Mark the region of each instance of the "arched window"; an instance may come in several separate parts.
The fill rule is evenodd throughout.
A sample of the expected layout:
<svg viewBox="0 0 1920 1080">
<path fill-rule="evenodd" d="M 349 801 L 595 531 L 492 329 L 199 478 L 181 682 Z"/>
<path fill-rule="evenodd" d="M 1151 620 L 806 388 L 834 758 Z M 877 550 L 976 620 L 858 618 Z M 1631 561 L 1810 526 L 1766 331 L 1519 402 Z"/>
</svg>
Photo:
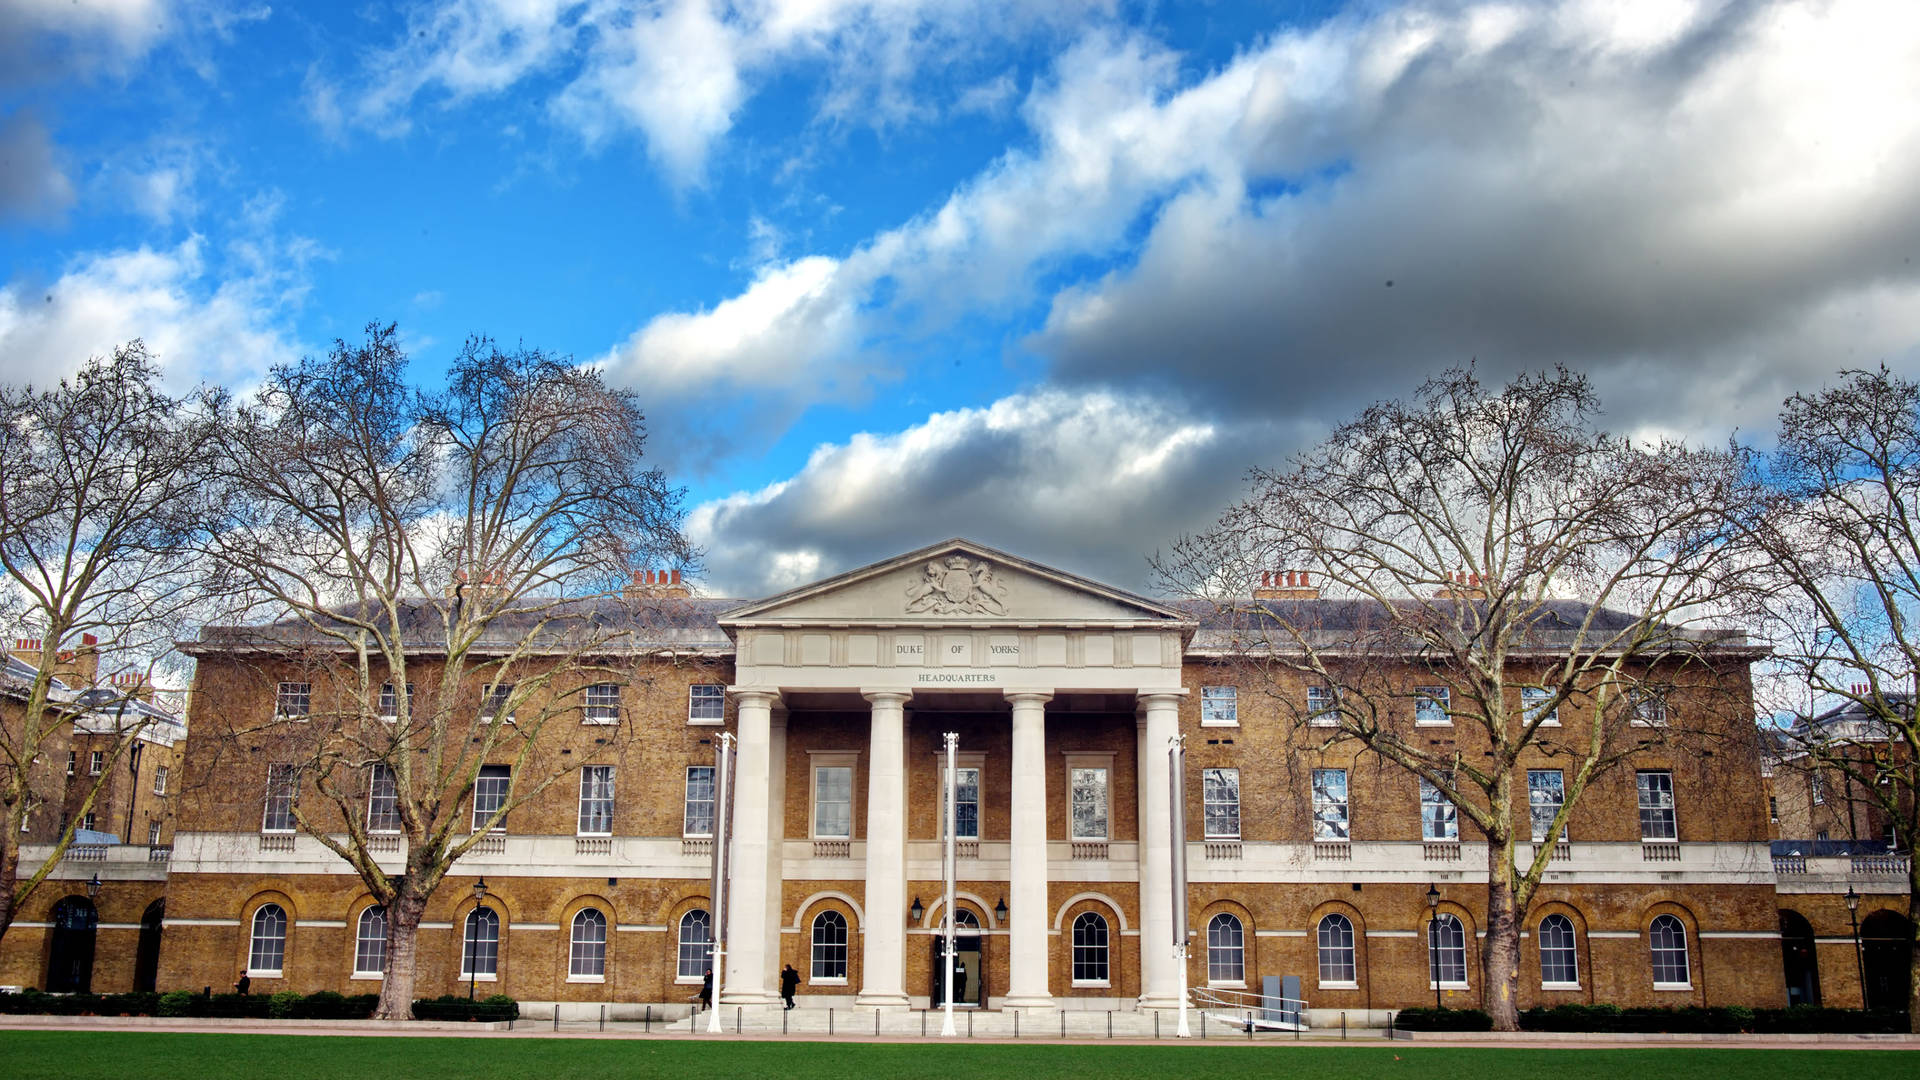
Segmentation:
<svg viewBox="0 0 1920 1080">
<path fill-rule="evenodd" d="M 356 944 L 353 974 L 357 977 L 377 977 L 383 974 L 386 951 L 387 923 L 383 905 L 374 905 L 363 910 L 358 920 L 356 934 Z"/>
<path fill-rule="evenodd" d="M 1346 916 L 1336 913 L 1324 917 L 1318 925 L 1319 983 L 1323 984 L 1356 984 L 1355 936 L 1352 924 Z"/>
<path fill-rule="evenodd" d="M 1238 918 L 1228 913 L 1216 914 L 1209 922 L 1207 936 L 1208 981 L 1240 984 L 1245 982 L 1243 926 Z"/>
<path fill-rule="evenodd" d="M 827 910 L 818 915 L 812 923 L 812 946 L 811 957 L 812 979 L 846 980 L 848 973 L 848 925 L 845 917 L 839 911 Z"/>
<path fill-rule="evenodd" d="M 466 919 L 461 977 L 492 976 L 497 974 L 499 939 L 499 917 L 491 908 L 476 907 Z"/>
<path fill-rule="evenodd" d="M 287 924 L 286 914 L 279 905 L 270 903 L 260 906 L 253 917 L 248 969 L 251 975 L 280 976 L 283 967 Z"/>
<path fill-rule="evenodd" d="M 577 913 L 572 922 L 569 976 L 574 977 L 604 978 L 607 940 L 607 920 L 603 913 L 594 908 L 586 908 Z"/>
<path fill-rule="evenodd" d="M 1109 982 L 1108 929 L 1105 918 L 1093 912 L 1084 912 L 1075 919 L 1072 928 L 1072 979 L 1074 983 L 1105 983 Z"/>
<path fill-rule="evenodd" d="M 1543 988 L 1577 988 L 1579 980 L 1575 933 L 1572 921 L 1562 914 L 1550 914 L 1540 922 L 1538 935 L 1542 982 Z"/>
<path fill-rule="evenodd" d="M 1467 983 L 1465 932 L 1457 917 L 1447 913 L 1439 913 L 1429 922 L 1429 976 L 1442 987 L 1465 988 Z"/>
<path fill-rule="evenodd" d="M 1683 988 L 1691 985 L 1686 930 L 1681 921 L 1672 915 L 1662 914 L 1653 919 L 1650 928 L 1650 943 L 1654 986 L 1659 987 Z"/>
<path fill-rule="evenodd" d="M 677 977 L 683 979 L 701 979 L 709 964 L 712 942 L 712 929 L 710 914 L 701 908 L 685 912 L 679 923 Z"/>
</svg>

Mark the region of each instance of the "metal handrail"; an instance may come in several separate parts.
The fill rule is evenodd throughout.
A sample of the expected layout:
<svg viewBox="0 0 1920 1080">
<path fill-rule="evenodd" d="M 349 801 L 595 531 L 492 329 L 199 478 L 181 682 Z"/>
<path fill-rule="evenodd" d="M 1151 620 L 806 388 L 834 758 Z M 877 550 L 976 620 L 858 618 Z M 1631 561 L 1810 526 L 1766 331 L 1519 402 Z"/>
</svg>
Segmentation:
<svg viewBox="0 0 1920 1080">
<path fill-rule="evenodd" d="M 1235 1023 L 1287 1023 L 1306 1029 L 1308 1003 L 1303 999 L 1272 997 L 1259 993 L 1211 987 L 1197 986 L 1189 990 L 1192 1004 L 1204 1010 L 1226 1010 L 1244 1014 L 1244 1018 L 1233 1018 Z M 1292 1016 L 1293 1020 L 1278 1020 L 1277 1016 Z"/>
</svg>

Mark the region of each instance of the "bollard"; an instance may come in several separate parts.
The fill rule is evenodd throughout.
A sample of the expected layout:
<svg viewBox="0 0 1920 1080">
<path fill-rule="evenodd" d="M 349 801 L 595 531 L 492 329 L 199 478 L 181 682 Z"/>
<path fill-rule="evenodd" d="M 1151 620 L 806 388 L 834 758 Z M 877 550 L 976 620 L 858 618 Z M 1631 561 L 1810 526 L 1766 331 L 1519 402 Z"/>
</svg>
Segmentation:
<svg viewBox="0 0 1920 1080">
<path fill-rule="evenodd" d="M 967 1021 L 967 1036 L 970 1040 L 973 1036 L 973 1013 L 970 1011 L 966 1013 Z"/>
<path fill-rule="evenodd" d="M 604 1033 L 606 1020 L 606 1006 L 604 1003 L 600 1007 L 599 1030 Z"/>
<path fill-rule="evenodd" d="M 1066 1036 L 1066 1013 L 1063 1008 L 1059 1013 L 1060 1025 L 1060 1036 L 1063 1040 Z"/>
<path fill-rule="evenodd" d="M 552 1023 L 552 1031 L 558 1032 L 560 1006 L 556 1000 L 554 1008 Z"/>
<path fill-rule="evenodd" d="M 1114 1037 L 1113 1026 L 1113 1010 L 1109 1009 L 1107 1015 L 1107 1035 L 1110 1040 Z"/>
<path fill-rule="evenodd" d="M 1020 1014 L 1018 1010 L 1013 1011 L 1014 1023 L 1014 1037 L 1017 1041 L 1020 1031 Z"/>
<path fill-rule="evenodd" d="M 736 1034 L 742 1033 L 743 1006 L 736 1006 Z"/>
<path fill-rule="evenodd" d="M 650 1003 L 646 1008 L 643 1023 L 643 1033 L 650 1034 L 650 1027 L 652 1018 L 653 1008 Z"/>
<path fill-rule="evenodd" d="M 830 1037 L 834 1034 L 834 1008 L 830 1006 L 828 1015 L 829 1017 L 829 1028 L 828 1033 Z"/>
<path fill-rule="evenodd" d="M 1207 1036 L 1207 1013 L 1203 1010 L 1199 1012 L 1201 1024 L 1200 1023 L 1201 1032 L 1200 1036 L 1203 1041 Z"/>
<path fill-rule="evenodd" d="M 1161 1037 L 1160 1030 L 1160 1014 L 1157 1009 L 1153 1014 L 1154 1034 L 1154 1039 L 1158 1041 Z"/>
<path fill-rule="evenodd" d="M 1341 1037 L 1344 1042 L 1347 1038 L 1347 1014 L 1345 1010 L 1341 1011 Z"/>
<path fill-rule="evenodd" d="M 881 1021 L 881 1015 L 880 1011 L 877 1007 L 874 1011 L 874 1034 L 876 1038 L 880 1035 Z"/>
<path fill-rule="evenodd" d="M 1247 1017 L 1247 1033 L 1248 1041 L 1252 1041 L 1254 1032 L 1254 1016 L 1252 1010 L 1248 1010 Z"/>
<path fill-rule="evenodd" d="M 928 1010 L 921 1010 L 921 1035 L 923 1039 L 926 1035 L 927 1027 L 927 1014 Z"/>
<path fill-rule="evenodd" d="M 791 1010 L 783 1008 L 782 1013 L 782 1034 L 785 1035 L 788 1033 L 788 1015 Z"/>
</svg>

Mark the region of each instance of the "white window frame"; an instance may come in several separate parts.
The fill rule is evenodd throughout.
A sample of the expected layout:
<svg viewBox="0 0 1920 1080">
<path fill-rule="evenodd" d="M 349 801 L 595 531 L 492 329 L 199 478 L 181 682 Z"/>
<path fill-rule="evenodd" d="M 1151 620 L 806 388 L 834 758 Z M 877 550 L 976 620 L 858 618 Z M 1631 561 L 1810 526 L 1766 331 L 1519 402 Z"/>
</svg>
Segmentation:
<svg viewBox="0 0 1920 1080">
<path fill-rule="evenodd" d="M 246 972 L 249 977 L 280 978 L 285 968 L 285 957 L 290 920 L 281 904 L 269 902 L 261 905 L 254 912 L 249 921 L 249 954 Z M 266 927 L 271 932 L 263 936 L 262 919 L 270 910 L 277 919 L 277 926 Z M 278 960 L 277 966 L 268 967 L 258 961 L 268 958 Z M 263 945 L 273 946 L 263 951 Z"/>
<path fill-rule="evenodd" d="M 1523 686 L 1521 690 L 1521 704 L 1524 721 L 1531 723 L 1533 712 L 1541 707 L 1543 702 L 1551 701 L 1554 695 L 1554 691 L 1539 686 Z M 1560 727 L 1558 712 L 1559 705 L 1556 703 L 1547 709 L 1547 714 L 1540 722 L 1541 727 Z"/>
<path fill-rule="evenodd" d="M 360 980 L 380 980 L 384 978 L 386 936 L 385 913 L 382 905 L 373 904 L 362 910 L 355 922 L 353 969 L 349 978 Z M 367 960 L 375 942 L 378 950 L 378 962 L 369 968 L 363 961 Z M 378 921 L 380 928 L 377 937 L 369 937 L 369 922 Z"/>
<path fill-rule="evenodd" d="M 621 715 L 621 688 L 618 682 L 603 682 L 587 685 L 583 691 L 581 722 L 588 725 L 618 725 Z"/>
<path fill-rule="evenodd" d="M 686 767 L 683 804 L 683 838 L 708 839 L 713 838 L 717 796 L 717 765 L 690 765 Z M 696 805 L 704 805 L 706 827 L 704 831 L 693 828 L 693 812 Z M 704 773 L 704 798 L 695 799 L 695 771 Z"/>
<path fill-rule="evenodd" d="M 67 765 L 66 774 L 69 778 L 76 775 L 78 750 L 70 749 Z"/>
<path fill-rule="evenodd" d="M 496 763 L 482 764 L 471 795 L 472 815 L 470 831 L 480 831 L 487 820 L 499 806 L 509 800 L 512 782 L 511 765 Z M 481 800 L 482 788 L 490 780 L 500 779 L 504 776 L 505 782 L 500 788 L 498 796 L 499 802 L 494 803 L 483 813 Z M 487 831 L 497 833 L 505 833 L 507 819 L 503 816 L 498 824 Z"/>
<path fill-rule="evenodd" d="M 378 712 L 382 720 L 396 723 L 399 718 L 399 697 L 395 691 L 395 683 L 385 682 L 382 686 L 378 700 Z M 415 696 L 414 684 L 410 682 L 405 685 L 405 693 L 410 712 Z"/>
<path fill-rule="evenodd" d="M 1581 988 L 1579 976 L 1578 932 L 1571 919 L 1565 915 L 1557 912 L 1551 912 L 1542 918 L 1537 929 L 1537 946 L 1542 979 L 1541 990 L 1577 990 Z M 1571 981 L 1561 980 L 1551 980 L 1547 978 L 1548 922 L 1558 919 L 1566 928 L 1567 940 L 1564 950 L 1570 955 L 1574 977 Z M 1556 946 L 1554 951 L 1561 951 L 1561 947 Z"/>
<path fill-rule="evenodd" d="M 1642 843 L 1678 843 L 1677 806 L 1671 769 L 1647 769 L 1635 771 L 1638 815 Z M 1668 830 L 1673 835 L 1661 836 L 1649 835 L 1649 813 L 1657 814 L 1664 813 Z M 1647 781 L 1656 776 L 1664 778 L 1664 792 L 1651 790 Z M 1660 805 L 1657 796 L 1665 794 L 1665 806 Z M 1650 796 L 1655 797 L 1653 802 L 1648 801 Z"/>
<path fill-rule="evenodd" d="M 1427 959 L 1428 989 L 1445 989 L 1468 990 L 1470 977 L 1467 950 L 1468 933 L 1459 917 L 1450 912 L 1435 912 L 1430 914 L 1426 929 L 1429 951 Z M 1448 924 L 1458 933 L 1458 948 L 1460 960 L 1458 981 L 1446 978 L 1447 972 L 1442 970 L 1444 957 L 1457 946 L 1441 940 Z M 1440 977 L 1436 987 L 1436 974 Z"/>
<path fill-rule="evenodd" d="M 712 965 L 713 925 L 711 913 L 707 909 L 695 908 L 684 913 L 676 925 L 676 975 L 674 981 L 678 984 L 699 984 L 703 982 L 705 971 Z M 703 930 L 704 937 L 696 941 L 688 939 L 688 929 L 696 925 Z M 689 957 L 689 948 L 699 951 Z M 688 963 L 692 959 L 691 970 Z"/>
<path fill-rule="evenodd" d="M 605 913 L 595 907 L 588 906 L 575 913 L 569 925 L 569 967 L 567 983 L 605 983 L 609 944 L 609 921 Z M 592 927 L 597 919 L 598 939 L 582 938 L 582 929 Z"/>
<path fill-rule="evenodd" d="M 1209 840 L 1238 840 L 1242 837 L 1240 770 L 1236 767 L 1204 768 L 1202 772 L 1203 814 L 1203 837 Z M 1231 805 L 1232 831 L 1217 830 L 1214 825 L 1215 817 L 1214 808 Z M 1223 782 L 1227 774 L 1231 774 L 1231 802 L 1224 797 L 1225 788 L 1212 782 L 1218 776 Z"/>
<path fill-rule="evenodd" d="M 1111 987 L 1112 978 L 1114 933 L 1106 917 L 1095 911 L 1084 911 L 1076 915 L 1069 928 L 1069 966 L 1070 984 L 1074 987 Z M 1097 950 L 1099 969 L 1105 974 L 1100 978 L 1080 978 L 1081 961 L 1078 954 L 1084 949 L 1088 951 L 1090 958 Z M 1081 944 L 1083 924 L 1090 930 L 1097 921 L 1100 939 L 1097 943 Z"/>
<path fill-rule="evenodd" d="M 611 836 L 613 832 L 613 819 L 616 807 L 617 776 L 613 765 L 601 764 L 591 764 L 581 767 L 579 804 L 576 822 L 579 836 Z M 597 816 L 599 803 L 604 805 L 605 830 L 588 829 L 588 817 L 590 804 L 595 806 Z M 604 791 L 594 787 L 596 781 L 604 781 Z"/>
<path fill-rule="evenodd" d="M 819 840 L 838 840 L 853 841 L 857 832 L 856 810 L 857 804 L 857 752 L 810 752 L 809 785 L 809 838 Z M 821 831 L 819 817 L 821 802 L 820 784 L 822 771 L 829 769 L 845 769 L 847 777 L 847 827 L 844 833 L 827 833 Z"/>
<path fill-rule="evenodd" d="M 462 938 L 459 979 L 480 982 L 492 982 L 497 980 L 503 941 L 503 925 L 499 913 L 490 906 L 475 905 L 461 922 Z M 482 912 L 492 923 L 490 970 L 476 970 L 480 958 L 480 946 L 489 940 L 480 936 L 480 929 L 484 930 Z"/>
<path fill-rule="evenodd" d="M 162 823 L 157 820 L 149 821 L 148 843 L 150 847 L 159 845 Z M 23 825 L 22 832 L 26 831 L 26 822 L 23 816 Z"/>
<path fill-rule="evenodd" d="M 1686 924 L 1676 916 L 1663 912 L 1650 921 L 1648 929 L 1649 959 L 1653 979 L 1652 986 L 1654 990 L 1675 991 L 1689 991 L 1693 989 L 1691 981 L 1691 962 L 1692 946 Z M 1655 935 L 1663 920 L 1671 923 L 1679 935 L 1679 949 L 1680 958 L 1688 977 L 1685 982 L 1661 981 L 1659 977 L 1661 970 L 1660 957 L 1663 952 L 1670 954 L 1675 951 L 1671 946 L 1663 949 Z"/>
<path fill-rule="evenodd" d="M 1094 843 L 1111 841 L 1114 827 L 1113 814 L 1113 784 L 1115 755 L 1111 753 L 1072 753 L 1063 755 L 1064 779 L 1064 790 L 1067 796 L 1067 833 L 1070 841 Z M 1074 813 L 1075 772 L 1098 772 L 1102 774 L 1102 804 L 1100 808 L 1104 831 L 1101 835 L 1080 834 Z"/>
<path fill-rule="evenodd" d="M 167 783 L 170 777 L 170 771 L 169 766 L 161 765 L 155 768 L 152 793 L 157 796 L 167 796 Z"/>
<path fill-rule="evenodd" d="M 1669 700 L 1673 687 L 1666 685 L 1645 684 L 1631 688 L 1628 695 L 1630 726 L 1651 727 L 1668 727 L 1670 722 Z"/>
<path fill-rule="evenodd" d="M 1339 727 L 1339 698 L 1334 688 L 1322 685 L 1306 687 L 1306 712 L 1308 725 L 1316 727 Z"/>
<path fill-rule="evenodd" d="M 267 767 L 267 774 L 261 831 L 268 834 L 284 835 L 297 832 L 297 825 L 294 810 L 299 800 L 299 778 L 296 766 L 291 763 L 270 763 Z M 275 806 L 277 800 L 284 796 L 285 800 L 284 809 L 284 824 L 276 824 Z"/>
<path fill-rule="evenodd" d="M 277 684 L 274 716 L 278 719 L 292 721 L 305 721 L 311 715 L 311 694 L 312 684 L 307 682 L 282 681 Z"/>
<path fill-rule="evenodd" d="M 1319 989 L 1357 989 L 1357 936 L 1351 919 L 1341 912 L 1330 912 L 1317 923 L 1315 929 Z M 1329 927 L 1336 918 L 1344 926 L 1345 940 L 1343 945 L 1337 941 L 1330 945 L 1327 939 Z M 1332 966 L 1336 975 L 1344 971 L 1348 978 L 1327 978 L 1330 954 L 1336 962 Z M 1344 953 L 1344 966 L 1340 962 L 1340 957 Z"/>
<path fill-rule="evenodd" d="M 91 832 L 95 831 L 97 818 L 95 811 L 90 810 L 83 814 L 81 829 Z"/>
<path fill-rule="evenodd" d="M 517 722 L 516 712 L 517 704 L 514 699 L 517 683 L 513 682 L 484 685 L 479 717 L 481 721 L 491 723 L 503 719 L 505 723 L 512 724 Z M 498 715 L 502 709 L 506 709 L 506 714 L 503 718 Z"/>
<path fill-rule="evenodd" d="M 815 985 L 847 985 L 851 967 L 851 943 L 853 936 L 851 922 L 843 912 L 830 908 L 817 913 L 809 923 L 809 982 Z M 821 975 L 823 948 L 827 950 L 826 963 L 828 970 L 832 970 L 834 959 L 833 950 L 838 950 L 838 975 Z M 839 941 L 821 941 L 822 927 L 832 928 L 835 924 L 828 917 L 838 921 Z"/>
<path fill-rule="evenodd" d="M 973 833 L 962 831 L 956 815 L 956 840 L 975 841 L 980 840 L 981 820 L 981 808 L 985 802 L 985 752 L 958 752 L 955 756 L 958 769 L 964 782 L 969 769 L 973 773 L 975 788 Z M 940 787 L 939 817 L 936 823 L 934 835 L 936 839 L 945 839 L 947 777 L 945 752 L 939 751 L 934 754 L 935 763 L 934 774 Z"/>
<path fill-rule="evenodd" d="M 395 835 L 402 831 L 398 808 L 398 787 L 397 774 L 386 762 L 372 762 L 367 770 L 369 775 L 366 828 L 370 835 Z M 376 826 L 376 810 L 384 800 L 390 802 L 389 814 L 381 816 L 381 823 Z M 380 777 L 384 769 L 390 792 L 383 797 L 381 790 Z M 391 823 L 387 824 L 385 819 L 390 817 Z"/>
<path fill-rule="evenodd" d="M 719 726 L 725 723 L 726 688 L 724 684 L 710 683 L 696 683 L 689 686 L 688 705 L 688 724 L 696 726 Z"/>
<path fill-rule="evenodd" d="M 1208 920 L 1206 935 L 1207 985 L 1222 987 L 1246 987 L 1245 960 L 1245 929 L 1241 919 L 1229 912 L 1219 912 Z M 1231 923 L 1232 941 L 1223 944 L 1218 929 L 1224 929 L 1227 923 Z"/>
<path fill-rule="evenodd" d="M 1206 685 L 1201 687 L 1200 710 L 1200 722 L 1202 727 L 1238 727 L 1237 704 L 1237 685 Z"/>
<path fill-rule="evenodd" d="M 1421 830 L 1423 843 L 1459 843 L 1460 837 L 1458 806 L 1448 799 L 1441 789 L 1423 777 L 1419 777 Z"/>
<path fill-rule="evenodd" d="M 1349 770 L 1342 768 L 1315 768 L 1310 771 L 1310 793 L 1312 808 L 1311 825 L 1314 843 L 1346 843 L 1351 841 L 1352 824 L 1351 819 L 1351 795 Z M 1321 774 L 1340 774 L 1341 797 L 1337 802 L 1330 798 L 1323 800 L 1320 793 L 1321 787 L 1320 779 Z M 1331 825 L 1332 818 L 1323 818 L 1321 811 L 1323 805 L 1330 807 L 1337 805 L 1340 809 L 1339 822 L 1341 829 L 1339 835 L 1323 835 L 1322 824 Z"/>
<path fill-rule="evenodd" d="M 89 775 L 98 776 L 104 772 L 104 752 L 98 749 L 90 751 L 89 764 Z"/>
<path fill-rule="evenodd" d="M 1527 769 L 1527 783 L 1529 818 L 1529 835 L 1532 843 L 1539 844 L 1550 842 L 1545 833 L 1545 827 L 1550 826 L 1552 817 L 1557 815 L 1565 800 L 1564 771 L 1560 769 Z M 1547 790 L 1534 785 L 1535 776 L 1548 774 L 1558 777 L 1558 800 L 1550 804 L 1544 800 L 1535 800 L 1535 792 Z M 1539 819 L 1539 811 L 1551 804 L 1554 814 L 1547 815 L 1545 825 Z M 1565 842 L 1569 830 L 1563 829 L 1561 835 L 1551 842 Z"/>
<path fill-rule="evenodd" d="M 1452 727 L 1450 709 L 1450 688 L 1445 685 L 1415 686 L 1415 725 L 1422 727 Z"/>
</svg>

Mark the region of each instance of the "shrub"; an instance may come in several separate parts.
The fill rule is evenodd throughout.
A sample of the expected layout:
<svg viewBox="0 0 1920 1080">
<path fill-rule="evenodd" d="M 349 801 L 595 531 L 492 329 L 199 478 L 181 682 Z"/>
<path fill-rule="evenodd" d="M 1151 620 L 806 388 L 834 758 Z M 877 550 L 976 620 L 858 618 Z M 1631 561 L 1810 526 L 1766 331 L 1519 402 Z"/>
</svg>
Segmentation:
<svg viewBox="0 0 1920 1080">
<path fill-rule="evenodd" d="M 197 996 L 189 990 L 176 990 L 159 996 L 156 1015 L 164 1017 L 185 1017 L 194 1015 L 194 1006 Z"/>
<path fill-rule="evenodd" d="M 1394 1019 L 1394 1026 L 1402 1030 L 1413 1031 L 1492 1031 L 1491 1017 L 1481 1009 L 1436 1009 L 1419 1007 L 1401 1010 Z"/>
<path fill-rule="evenodd" d="M 513 1020 L 519 1017 L 518 1003 L 508 995 L 497 994 L 478 1001 L 473 1001 L 454 995 L 446 995 L 436 999 L 419 999 L 414 1002 L 412 1011 L 415 1019 L 424 1020 L 487 1021 Z"/>
<path fill-rule="evenodd" d="M 294 1017 L 304 997 L 296 991 L 287 990 L 275 993 L 268 998 L 268 1017 L 276 1019 L 288 1019 Z"/>
</svg>

